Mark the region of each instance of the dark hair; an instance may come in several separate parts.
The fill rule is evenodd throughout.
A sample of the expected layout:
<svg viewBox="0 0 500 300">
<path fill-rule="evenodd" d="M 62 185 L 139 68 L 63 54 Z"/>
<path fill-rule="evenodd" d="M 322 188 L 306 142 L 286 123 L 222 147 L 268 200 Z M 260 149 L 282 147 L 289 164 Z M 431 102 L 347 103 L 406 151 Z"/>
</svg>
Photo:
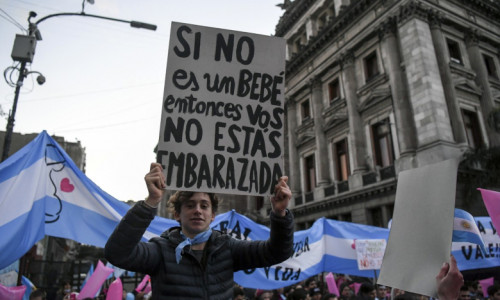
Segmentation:
<svg viewBox="0 0 500 300">
<path fill-rule="evenodd" d="M 335 294 L 327 293 L 329 294 L 325 294 L 322 298 L 322 300 L 329 300 L 331 298 L 335 298 L 339 299 L 338 298 Z"/>
<path fill-rule="evenodd" d="M 307 298 L 307 292 L 302 288 L 298 289 L 297 289 L 292 293 L 291 298 L 293 300 L 302 300 Z"/>
<path fill-rule="evenodd" d="M 405 294 L 401 294 L 395 297 L 394 300 L 417 300 L 419 299 L 419 295 L 414 293 L 408 292 L 403 293 Z"/>
<path fill-rule="evenodd" d="M 168 206 L 171 212 L 174 213 L 180 213 L 181 209 L 182 203 L 190 199 L 196 192 L 190 191 L 178 191 L 172 195 L 169 199 L 168 202 Z M 215 213 L 217 212 L 219 201 L 218 197 L 215 194 L 211 193 L 204 193 L 209 196 L 212 206 L 212 212 Z"/>
<path fill-rule="evenodd" d="M 488 287 L 487 290 L 488 295 L 491 297 L 497 292 L 500 290 L 500 286 L 499 284 L 495 284 L 493 285 Z"/>
<path fill-rule="evenodd" d="M 244 291 L 241 287 L 237 286 L 234 286 L 233 289 L 233 298 L 236 298 L 236 296 L 241 295 L 245 295 Z"/>
<path fill-rule="evenodd" d="M 317 282 L 315 281 L 317 281 L 315 276 L 308 278 L 305 283 L 306 286 L 310 286 L 308 285 L 313 281 Z"/>
<path fill-rule="evenodd" d="M 365 282 L 360 286 L 358 293 L 365 294 L 367 294 L 375 290 L 374 286 L 372 284 Z"/>
<path fill-rule="evenodd" d="M 35 298 L 40 297 L 44 300 L 46 299 L 46 294 L 43 290 L 39 289 L 35 289 L 37 290 L 32 291 L 30 295 L 29 294 L 29 298 L 30 300 Z"/>
</svg>

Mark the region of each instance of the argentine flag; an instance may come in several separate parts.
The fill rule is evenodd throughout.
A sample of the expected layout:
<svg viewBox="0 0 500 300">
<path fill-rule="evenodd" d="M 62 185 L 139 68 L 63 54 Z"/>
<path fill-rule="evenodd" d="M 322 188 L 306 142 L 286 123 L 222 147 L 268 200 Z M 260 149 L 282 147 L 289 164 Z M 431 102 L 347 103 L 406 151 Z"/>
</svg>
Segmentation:
<svg viewBox="0 0 500 300">
<path fill-rule="evenodd" d="M 0 164 L 0 270 L 21 257 L 38 241 L 46 235 L 70 239 L 86 244 L 103 247 L 119 221 L 129 208 L 127 204 L 116 199 L 102 190 L 88 178 L 77 167 L 61 146 L 44 131 L 31 142 Z M 153 237 L 160 235 L 164 230 L 179 224 L 172 220 L 156 217 L 144 235 L 142 240 L 148 240 Z"/>
<path fill-rule="evenodd" d="M 452 242 L 467 242 L 476 244 L 480 247 L 483 254 L 487 253 L 481 234 L 472 215 L 465 211 L 460 209 L 455 209 L 455 213 L 454 220 Z"/>
</svg>

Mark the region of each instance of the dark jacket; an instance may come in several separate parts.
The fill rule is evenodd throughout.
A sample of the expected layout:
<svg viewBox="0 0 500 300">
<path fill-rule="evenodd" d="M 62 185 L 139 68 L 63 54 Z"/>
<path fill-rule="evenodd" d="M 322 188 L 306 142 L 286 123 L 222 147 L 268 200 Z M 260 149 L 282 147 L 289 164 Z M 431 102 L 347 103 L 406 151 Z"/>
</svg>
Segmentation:
<svg viewBox="0 0 500 300">
<path fill-rule="evenodd" d="M 129 210 L 110 237 L 105 247 L 105 258 L 114 265 L 124 269 L 149 274 L 151 278 L 153 294 L 152 299 L 232 299 L 233 293 L 233 273 L 240 270 L 270 266 L 281 262 L 289 258 L 293 252 L 293 216 L 289 211 L 285 217 L 279 217 L 271 213 L 271 233 L 268 241 L 254 241 L 238 240 L 215 229 L 206 245 L 200 263 L 196 258 L 188 246 L 178 265 L 175 259 L 175 248 L 182 241 L 179 227 L 174 227 L 148 242 L 140 242 L 141 237 L 154 217 L 155 209 L 148 208 L 140 202 Z"/>
</svg>

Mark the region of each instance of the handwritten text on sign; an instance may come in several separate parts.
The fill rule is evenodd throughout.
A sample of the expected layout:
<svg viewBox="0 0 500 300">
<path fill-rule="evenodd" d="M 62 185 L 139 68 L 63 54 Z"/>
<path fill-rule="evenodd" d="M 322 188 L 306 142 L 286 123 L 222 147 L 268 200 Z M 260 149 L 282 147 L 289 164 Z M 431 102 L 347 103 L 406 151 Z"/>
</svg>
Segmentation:
<svg viewBox="0 0 500 300">
<path fill-rule="evenodd" d="M 372 239 L 370 240 L 355 240 L 355 245 L 357 257 L 358 266 L 359 270 L 369 270 L 371 269 L 375 270 L 379 270 L 382 264 L 383 257 L 385 252 L 386 244 L 386 239 Z"/>
<path fill-rule="evenodd" d="M 273 192 L 275 183 L 283 173 L 284 71 L 285 61 L 284 53 L 285 41 L 279 38 L 173 22 L 171 31 L 157 160 L 164 166 L 168 188 L 182 190 L 196 189 L 202 191 L 252 195 L 268 195 Z"/>
</svg>

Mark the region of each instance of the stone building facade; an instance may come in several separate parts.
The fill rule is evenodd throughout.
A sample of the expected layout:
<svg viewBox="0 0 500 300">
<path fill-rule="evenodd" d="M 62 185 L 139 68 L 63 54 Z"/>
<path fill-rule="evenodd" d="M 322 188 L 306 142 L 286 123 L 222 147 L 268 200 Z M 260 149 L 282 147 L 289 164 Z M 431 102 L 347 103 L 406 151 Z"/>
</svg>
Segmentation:
<svg viewBox="0 0 500 300">
<path fill-rule="evenodd" d="M 500 5 L 496 1 L 482 0 L 297 0 L 280 5 L 285 11 L 276 27 L 276 36 L 284 37 L 287 43 L 286 88 L 285 92 L 287 111 L 286 169 L 294 195 L 293 210 L 299 230 L 307 228 L 319 217 L 348 221 L 385 227 L 392 216 L 398 172 L 453 158 L 460 158 L 469 150 L 500 146 L 500 134 L 492 123 L 492 115 L 500 106 Z"/>
</svg>

